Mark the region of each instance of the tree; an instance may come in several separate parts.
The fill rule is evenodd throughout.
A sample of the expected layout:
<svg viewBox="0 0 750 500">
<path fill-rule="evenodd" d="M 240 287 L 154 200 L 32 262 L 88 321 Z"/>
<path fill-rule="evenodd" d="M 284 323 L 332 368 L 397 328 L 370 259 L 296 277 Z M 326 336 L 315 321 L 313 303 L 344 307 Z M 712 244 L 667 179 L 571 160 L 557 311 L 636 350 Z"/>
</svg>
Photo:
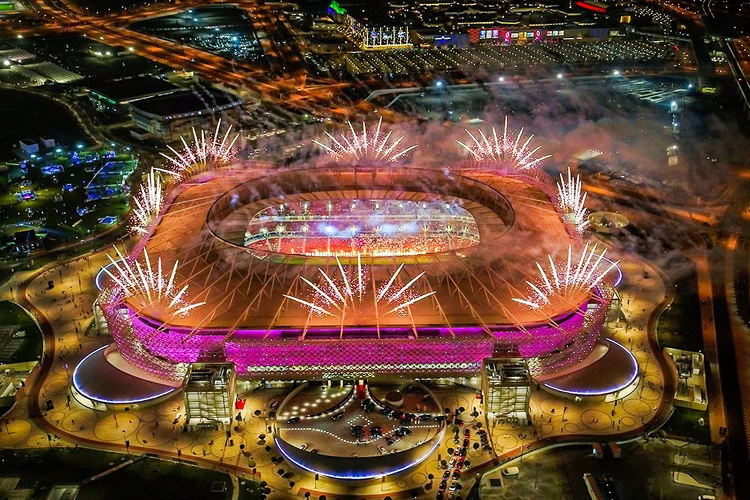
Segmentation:
<svg viewBox="0 0 750 500">
<path fill-rule="evenodd" d="M 478 450 L 480 446 L 481 445 L 477 442 L 476 441 L 473 445 L 473 449 L 476 450 Z"/>
<path fill-rule="evenodd" d="M 455 450 L 453 448 L 449 448 L 448 447 L 447 452 L 449 455 L 453 455 L 453 454 Z"/>
<path fill-rule="evenodd" d="M 307 499 L 309 499 L 311 495 L 312 494 L 308 491 L 307 490 L 304 494 L 304 497 Z"/>
<path fill-rule="evenodd" d="M 290 481 L 289 484 L 290 489 L 294 487 L 295 483 L 294 481 Z"/>
<path fill-rule="evenodd" d="M 435 480 L 434 479 L 434 475 L 431 473 L 428 474 L 428 479 L 431 481 Z"/>
<path fill-rule="evenodd" d="M 280 469 L 279 468 L 278 473 L 281 477 L 283 477 L 285 473 L 284 469 Z"/>
</svg>

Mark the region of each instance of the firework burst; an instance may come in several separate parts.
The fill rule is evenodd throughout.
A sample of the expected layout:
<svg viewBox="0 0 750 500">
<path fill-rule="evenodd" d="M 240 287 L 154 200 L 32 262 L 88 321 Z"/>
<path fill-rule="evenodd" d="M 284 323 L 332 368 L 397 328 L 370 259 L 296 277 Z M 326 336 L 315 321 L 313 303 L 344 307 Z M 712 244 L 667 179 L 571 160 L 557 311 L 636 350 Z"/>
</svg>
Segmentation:
<svg viewBox="0 0 750 500">
<path fill-rule="evenodd" d="M 340 134 L 340 141 L 329 133 L 325 133 L 331 143 L 327 145 L 315 140 L 313 142 L 320 147 L 337 162 L 344 160 L 361 163 L 392 163 L 396 162 L 418 146 L 416 145 L 403 149 L 397 149 L 404 137 L 404 135 L 391 142 L 392 131 L 381 132 L 382 118 L 381 116 L 374 133 L 368 133 L 366 123 L 362 122 L 362 129 L 361 133 L 356 132 L 351 122 L 347 122 L 351 135 Z"/>
<path fill-rule="evenodd" d="M 560 177 L 560 182 L 557 183 L 558 194 L 556 205 L 564 221 L 572 225 L 580 234 L 588 227 L 589 223 L 587 218 L 588 212 L 585 206 L 587 194 L 583 192 L 581 180 L 579 175 L 573 178 L 569 167 L 567 181 L 561 172 Z"/>
<path fill-rule="evenodd" d="M 574 258 L 572 246 L 568 248 L 567 258 L 558 269 L 550 254 L 548 255 L 549 267 L 547 271 L 540 263 L 536 264 L 541 277 L 535 282 L 526 281 L 529 291 L 525 298 L 512 298 L 513 301 L 526 305 L 533 309 L 538 309 L 550 304 L 553 297 L 568 298 L 581 292 L 588 292 L 598 285 L 610 271 L 616 267 L 619 262 L 611 262 L 609 266 L 605 268 L 599 266 L 604 260 L 606 249 L 600 254 L 596 253 L 597 247 L 596 243 L 589 251 L 589 244 L 586 244 L 579 258 Z"/>
<path fill-rule="evenodd" d="M 164 193 L 161 180 L 153 168 L 147 176 L 146 182 L 141 184 L 138 193 L 134 198 L 135 205 L 132 212 L 130 228 L 133 232 L 144 234 L 148 232 L 151 227 L 157 220 L 161 212 L 164 202 L 163 197 Z"/>
<path fill-rule="evenodd" d="M 467 144 L 457 140 L 456 142 L 469 152 L 475 160 L 480 161 L 497 163 L 501 169 L 510 171 L 519 170 L 529 170 L 535 168 L 544 160 L 552 155 L 540 156 L 535 156 L 542 146 L 531 148 L 530 144 L 534 136 L 533 134 L 524 140 L 523 133 L 525 128 L 521 128 L 514 139 L 512 132 L 508 131 L 508 117 L 505 118 L 503 133 L 499 136 L 494 126 L 489 138 L 481 129 L 477 129 L 478 137 L 466 128 L 467 133 L 471 139 Z"/>
<path fill-rule="evenodd" d="M 309 300 L 305 300 L 291 295 L 283 295 L 287 298 L 300 304 L 319 317 L 328 316 L 342 319 L 347 310 L 353 309 L 364 302 L 365 298 L 372 299 L 379 312 L 378 316 L 382 318 L 391 314 L 405 315 L 408 307 L 434 294 L 434 291 L 419 296 L 413 291 L 413 286 L 425 273 L 421 273 L 404 285 L 395 284 L 404 265 L 402 263 L 397 270 L 381 288 L 376 292 L 369 290 L 369 274 L 358 256 L 356 265 L 342 266 L 340 260 L 336 258 L 339 276 L 335 278 L 318 268 L 321 278 L 319 286 L 304 277 L 299 278 L 311 288 Z"/>
<path fill-rule="evenodd" d="M 105 272 L 117 285 L 123 292 L 126 297 L 135 297 L 139 298 L 144 307 L 156 304 L 165 306 L 173 316 L 185 316 L 206 302 L 192 303 L 187 301 L 186 296 L 188 285 L 184 285 L 181 289 L 175 282 L 175 276 L 179 262 L 175 262 L 170 274 L 163 273 L 161 257 L 156 261 L 156 268 L 152 265 L 148 252 L 144 249 L 145 262 L 143 264 L 137 260 L 131 261 L 125 258 L 122 252 L 115 246 L 114 248 L 118 258 L 107 255 L 115 270 L 111 273 L 108 267 L 103 268 Z"/>
<path fill-rule="evenodd" d="M 232 128 L 231 124 L 221 140 L 219 134 L 221 125 L 220 119 L 213 134 L 212 140 L 202 129 L 199 136 L 193 127 L 192 132 L 193 139 L 190 145 L 184 137 L 180 137 L 184 148 L 180 153 L 171 147 L 167 146 L 174 155 L 174 157 L 159 153 L 169 161 L 171 169 L 167 171 L 173 175 L 177 181 L 183 181 L 192 176 L 211 170 L 223 167 L 232 161 L 236 153 L 234 145 L 239 136 L 238 132 L 230 141 L 229 138 Z"/>
</svg>

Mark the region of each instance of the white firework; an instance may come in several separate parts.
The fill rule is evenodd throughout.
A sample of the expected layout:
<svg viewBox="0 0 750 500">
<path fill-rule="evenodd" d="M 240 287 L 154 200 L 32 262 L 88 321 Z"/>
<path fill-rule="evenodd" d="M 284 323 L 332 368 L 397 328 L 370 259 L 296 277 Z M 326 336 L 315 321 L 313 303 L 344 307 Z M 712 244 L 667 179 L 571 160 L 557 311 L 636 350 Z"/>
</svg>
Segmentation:
<svg viewBox="0 0 750 500">
<path fill-rule="evenodd" d="M 385 285 L 378 292 L 375 298 L 379 304 L 384 299 L 386 304 L 395 306 L 380 316 L 385 316 L 393 313 L 404 314 L 409 306 L 418 302 L 435 294 L 437 292 L 433 291 L 416 297 L 412 287 L 425 273 L 424 271 L 399 288 L 399 286 L 393 287 L 393 285 L 403 268 L 403 262 Z"/>
<path fill-rule="evenodd" d="M 130 229 L 134 232 L 145 234 L 157 220 L 161 212 L 164 200 L 163 197 L 164 193 L 161 180 L 153 168 L 147 176 L 146 182 L 141 184 L 137 194 L 134 198 L 135 205 L 132 212 Z"/>
<path fill-rule="evenodd" d="M 533 134 L 524 140 L 523 136 L 524 128 L 521 128 L 515 138 L 508 129 L 508 118 L 506 115 L 502 135 L 498 136 L 497 130 L 493 126 L 490 138 L 481 129 L 477 130 L 479 137 L 467 129 L 465 130 L 472 140 L 467 144 L 457 140 L 456 142 L 469 152 L 475 160 L 480 161 L 497 163 L 502 170 L 529 170 L 535 168 L 544 160 L 552 155 L 537 157 L 536 155 L 542 146 L 531 148 L 530 144 L 534 136 Z"/>
<path fill-rule="evenodd" d="M 183 149 L 180 153 L 171 147 L 167 146 L 175 156 L 172 157 L 160 152 L 160 154 L 170 162 L 171 170 L 166 171 L 175 176 L 176 180 L 182 181 L 196 174 L 222 167 L 230 163 L 233 159 L 236 153 L 234 145 L 239 137 L 237 132 L 231 140 L 228 140 L 232 129 L 231 124 L 221 140 L 219 134 L 221 126 L 221 120 L 219 120 L 215 129 L 212 139 L 206 135 L 206 131 L 202 130 L 199 137 L 194 127 L 192 130 L 193 141 L 190 145 L 181 135 L 180 139 L 183 145 Z"/>
<path fill-rule="evenodd" d="M 143 264 L 137 260 L 131 261 L 125 258 L 122 252 L 115 245 L 114 249 L 119 259 L 114 259 L 111 255 L 107 255 L 116 272 L 110 272 L 109 267 L 102 268 L 124 293 L 125 297 L 138 297 L 147 306 L 158 304 L 166 307 L 172 315 L 184 317 L 196 308 L 206 303 L 205 302 L 189 303 L 186 297 L 188 285 L 184 285 L 181 289 L 175 282 L 175 276 L 179 262 L 175 263 L 169 275 L 163 272 L 161 257 L 157 260 L 156 267 L 152 266 L 147 250 L 144 249 L 145 262 Z"/>
<path fill-rule="evenodd" d="M 311 312 L 319 316 L 330 316 L 342 319 L 347 310 L 353 308 L 362 303 L 364 297 L 371 298 L 374 304 L 378 306 L 379 314 L 381 318 L 391 314 L 405 314 L 408 307 L 434 294 L 434 291 L 418 296 L 414 292 L 412 287 L 425 273 L 423 272 L 404 285 L 393 286 L 405 264 L 401 264 L 397 270 L 377 293 L 370 294 L 368 288 L 369 279 L 367 271 L 361 264 L 359 255 L 357 265 L 344 267 L 336 257 L 340 278 L 333 278 L 320 268 L 318 270 L 322 278 L 320 286 L 301 276 L 300 279 L 312 289 L 310 300 L 306 300 L 290 295 L 283 295 L 287 298 L 300 304 Z M 384 311 L 380 313 L 380 306 L 384 307 Z"/>
<path fill-rule="evenodd" d="M 574 259 L 572 246 L 568 247 L 567 259 L 559 269 L 552 257 L 548 255 L 549 267 L 547 271 L 538 261 L 536 264 L 540 273 L 540 277 L 536 282 L 526 281 L 529 291 L 525 298 L 512 298 L 513 301 L 526 305 L 533 309 L 538 309 L 550 304 L 553 297 L 568 298 L 583 291 L 588 292 L 598 285 L 610 271 L 616 267 L 619 262 L 611 262 L 604 259 L 606 249 L 600 254 L 596 253 L 597 247 L 595 243 L 590 250 L 587 242 L 579 258 Z M 607 268 L 600 266 L 603 261 L 611 263 Z"/>
<path fill-rule="evenodd" d="M 378 123 L 374 134 L 368 133 L 366 123 L 362 122 L 362 133 L 356 132 L 351 122 L 347 122 L 352 135 L 341 134 L 339 140 L 329 133 L 325 132 L 330 141 L 329 146 L 316 140 L 312 141 L 327 152 L 337 162 L 343 160 L 362 163 L 392 163 L 396 162 L 418 146 L 416 144 L 405 149 L 397 149 L 404 138 L 404 135 L 389 143 L 392 131 L 385 133 L 381 132 L 382 116 Z"/>
<path fill-rule="evenodd" d="M 587 216 L 588 212 L 585 207 L 585 203 L 587 195 L 582 188 L 582 183 L 578 174 L 573 178 L 569 167 L 567 181 L 561 172 L 560 177 L 560 182 L 557 183 L 558 194 L 556 205 L 564 221 L 574 226 L 580 234 L 588 227 L 589 223 Z"/>
</svg>

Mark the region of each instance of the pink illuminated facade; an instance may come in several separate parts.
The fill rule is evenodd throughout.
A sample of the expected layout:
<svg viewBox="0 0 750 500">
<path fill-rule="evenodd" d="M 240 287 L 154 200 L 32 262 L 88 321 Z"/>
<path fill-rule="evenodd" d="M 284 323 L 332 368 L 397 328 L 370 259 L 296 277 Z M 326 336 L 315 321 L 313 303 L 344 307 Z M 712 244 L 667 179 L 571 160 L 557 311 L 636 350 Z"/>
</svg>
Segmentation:
<svg viewBox="0 0 750 500">
<path fill-rule="evenodd" d="M 399 376 L 407 377 L 472 376 L 479 373 L 483 360 L 492 356 L 496 349 L 516 351 L 528 361 L 532 375 L 542 375 L 556 372 L 580 362 L 591 352 L 601 333 L 601 327 L 608 308 L 608 300 L 587 302 L 565 318 L 557 318 L 556 325 L 531 325 L 524 328 L 501 326 L 490 329 L 490 333 L 477 326 L 445 328 L 421 328 L 419 339 L 410 336 L 408 329 L 398 328 L 382 331 L 379 339 L 374 328 L 353 329 L 345 340 L 339 339 L 339 330 L 308 331 L 305 340 L 294 330 L 263 331 L 239 330 L 227 340 L 227 331 L 205 330 L 191 335 L 190 330 L 160 326 L 114 301 L 104 302 L 102 309 L 121 353 L 127 361 L 160 378 L 178 380 L 184 376 L 188 364 L 207 359 L 219 359 L 235 363 L 238 373 L 246 378 L 281 379 Z"/>
</svg>

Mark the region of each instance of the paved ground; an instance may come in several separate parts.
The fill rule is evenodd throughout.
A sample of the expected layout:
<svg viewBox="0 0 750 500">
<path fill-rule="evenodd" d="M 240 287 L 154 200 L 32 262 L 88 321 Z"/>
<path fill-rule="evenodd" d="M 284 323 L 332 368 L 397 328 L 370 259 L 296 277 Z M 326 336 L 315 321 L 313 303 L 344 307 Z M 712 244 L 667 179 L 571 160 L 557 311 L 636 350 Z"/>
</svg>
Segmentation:
<svg viewBox="0 0 750 500">
<path fill-rule="evenodd" d="M 288 464 L 278 465 L 273 461 L 279 457 L 270 438 L 261 439 L 261 434 L 268 434 L 267 404 L 283 399 L 284 389 L 276 388 L 246 393 L 247 405 L 241 413 L 242 420 L 228 439 L 222 432 L 182 433 L 184 410 L 179 396 L 155 406 L 115 413 L 96 412 L 81 405 L 74 399 L 68 402 L 71 374 L 74 366 L 86 354 L 111 341 L 109 337 L 83 334 L 91 317 L 91 310 L 96 291 L 93 281 L 100 266 L 107 262 L 101 252 L 42 273 L 28 287 L 26 298 L 49 322 L 54 332 L 54 341 L 45 344 L 47 355 L 54 355 L 54 362 L 45 379 L 40 382 L 39 402 L 50 400 L 55 407 L 40 419 L 29 419 L 25 404 L 18 405 L 8 417 L 6 432 L 0 432 L 0 447 L 67 447 L 75 444 L 122 451 L 128 439 L 131 453 L 150 452 L 173 457 L 186 457 L 206 467 L 225 467 L 247 477 L 252 475 L 252 465 L 273 490 L 271 497 L 283 498 L 311 491 L 315 499 L 321 494 L 393 495 L 418 489 L 430 497 L 434 495 L 429 476 L 442 477 L 440 462 L 456 444 L 450 431 L 433 457 L 383 484 L 378 481 L 352 486 L 322 478 L 316 482 L 311 475 L 290 469 Z M 475 391 L 458 387 L 438 392 L 441 406 L 453 409 L 461 406 L 467 409 L 461 420 L 474 428 L 477 422 L 491 429 L 494 453 L 470 450 L 468 457 L 473 469 L 506 454 L 519 453 L 522 445 L 534 445 L 535 437 L 564 438 L 595 435 L 604 437 L 633 431 L 652 420 L 662 400 L 663 375 L 647 341 L 648 318 L 666 292 L 655 271 L 647 279 L 643 277 L 643 263 L 627 261 L 621 264 L 627 278 L 621 288 L 624 314 L 629 320 L 610 329 L 615 339 L 633 351 L 641 366 L 642 376 L 639 388 L 618 404 L 563 400 L 543 391 L 533 390 L 531 400 L 533 424 L 523 428 L 494 421 L 488 423 L 483 413 L 474 418 L 469 414 L 477 403 Z M 13 291 L 17 292 L 19 282 L 32 274 L 26 273 L 13 278 Z M 52 290 L 46 290 L 49 279 L 56 284 Z M 0 293 L 10 299 L 7 287 L 3 287 Z M 277 473 L 283 467 L 288 477 L 282 478 Z M 473 471 L 466 474 L 470 484 L 473 479 Z M 295 488 L 289 489 L 289 478 L 295 482 Z M 472 445 L 478 436 L 472 431 Z"/>
<path fill-rule="evenodd" d="M 520 470 L 519 476 L 502 477 L 503 486 L 499 488 L 482 488 L 481 500 L 543 498 L 565 500 L 586 500 L 590 498 L 583 480 L 583 473 L 591 473 L 599 482 L 605 474 L 610 474 L 614 480 L 619 499 L 649 499 L 694 500 L 701 494 L 715 494 L 710 490 L 675 484 L 672 480 L 672 472 L 688 473 L 701 483 L 718 485 L 720 481 L 720 459 L 718 448 L 677 441 L 652 439 L 622 445 L 622 460 L 615 460 L 608 456 L 604 460 L 595 458 L 590 447 L 560 448 L 533 455 L 516 464 Z M 483 484 L 487 486 L 489 477 L 499 478 L 500 474 L 484 477 Z M 682 466 L 678 462 L 692 462 Z"/>
</svg>

